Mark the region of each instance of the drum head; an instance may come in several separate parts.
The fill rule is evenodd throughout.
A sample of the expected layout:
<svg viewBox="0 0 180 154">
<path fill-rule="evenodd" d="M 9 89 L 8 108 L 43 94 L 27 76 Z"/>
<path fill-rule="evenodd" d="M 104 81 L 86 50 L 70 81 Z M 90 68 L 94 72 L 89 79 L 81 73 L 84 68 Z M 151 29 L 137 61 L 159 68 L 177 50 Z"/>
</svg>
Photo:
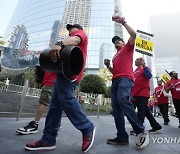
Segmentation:
<svg viewBox="0 0 180 154">
<path fill-rule="evenodd" d="M 83 65 L 83 55 L 81 49 L 78 47 L 71 47 L 73 46 L 69 47 L 68 49 L 62 51 L 62 57 L 65 53 L 66 57 L 67 58 L 63 57 L 64 64 L 63 68 L 64 66 L 64 73 L 68 76 L 72 76 L 77 75 L 81 72 Z"/>
</svg>

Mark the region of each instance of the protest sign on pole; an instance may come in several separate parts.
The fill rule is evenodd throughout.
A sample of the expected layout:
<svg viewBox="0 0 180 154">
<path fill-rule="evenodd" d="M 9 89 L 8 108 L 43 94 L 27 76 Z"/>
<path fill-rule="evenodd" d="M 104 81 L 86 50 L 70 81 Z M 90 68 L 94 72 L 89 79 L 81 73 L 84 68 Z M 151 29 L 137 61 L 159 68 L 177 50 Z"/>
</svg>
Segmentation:
<svg viewBox="0 0 180 154">
<path fill-rule="evenodd" d="M 162 74 L 161 80 L 162 79 L 164 83 L 167 83 L 170 79 L 166 73 Z"/>
<path fill-rule="evenodd" d="M 165 83 L 167 83 L 170 79 L 171 78 L 169 73 L 166 69 L 165 71 L 166 72 L 162 74 L 161 80 Z"/>
<path fill-rule="evenodd" d="M 154 48 L 153 39 L 154 35 L 149 33 L 138 30 L 137 29 L 135 44 L 135 51 L 149 56 L 153 56 Z"/>
</svg>

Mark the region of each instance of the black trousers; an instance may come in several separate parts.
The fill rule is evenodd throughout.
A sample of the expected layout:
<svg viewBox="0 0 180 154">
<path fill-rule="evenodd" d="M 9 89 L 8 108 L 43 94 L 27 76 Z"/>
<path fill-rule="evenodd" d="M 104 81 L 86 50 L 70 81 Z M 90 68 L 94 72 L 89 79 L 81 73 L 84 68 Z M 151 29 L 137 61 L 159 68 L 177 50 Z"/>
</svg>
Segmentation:
<svg viewBox="0 0 180 154">
<path fill-rule="evenodd" d="M 158 106 L 163 117 L 164 121 L 164 123 L 168 123 L 170 121 L 168 115 L 168 103 L 164 103 L 166 104 L 159 104 Z"/>
<path fill-rule="evenodd" d="M 133 103 L 135 108 L 136 106 L 138 110 L 137 115 L 139 120 L 142 125 L 144 122 L 145 116 L 148 119 L 150 124 L 152 128 L 157 129 L 161 127 L 161 125 L 156 121 L 151 112 L 148 106 L 148 99 L 150 98 L 146 97 L 133 97 L 137 100 Z"/>
<path fill-rule="evenodd" d="M 176 99 L 173 99 L 173 103 L 176 111 L 177 116 L 179 120 L 179 124 L 180 122 L 180 100 Z"/>
</svg>

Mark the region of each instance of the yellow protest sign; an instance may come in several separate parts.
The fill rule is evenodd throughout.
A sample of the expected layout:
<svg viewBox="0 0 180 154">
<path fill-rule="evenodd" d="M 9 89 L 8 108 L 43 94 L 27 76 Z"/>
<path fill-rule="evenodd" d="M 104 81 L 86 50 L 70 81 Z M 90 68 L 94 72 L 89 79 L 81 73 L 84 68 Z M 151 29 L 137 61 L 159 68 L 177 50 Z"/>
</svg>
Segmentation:
<svg viewBox="0 0 180 154">
<path fill-rule="evenodd" d="M 137 30 L 135 44 L 135 51 L 139 52 L 146 55 L 153 56 L 154 45 L 152 39 L 154 36 L 155 35 L 151 34 L 141 31 Z"/>
<path fill-rule="evenodd" d="M 165 73 L 164 73 L 161 78 L 165 84 L 166 83 L 170 80 L 170 77 Z"/>
</svg>

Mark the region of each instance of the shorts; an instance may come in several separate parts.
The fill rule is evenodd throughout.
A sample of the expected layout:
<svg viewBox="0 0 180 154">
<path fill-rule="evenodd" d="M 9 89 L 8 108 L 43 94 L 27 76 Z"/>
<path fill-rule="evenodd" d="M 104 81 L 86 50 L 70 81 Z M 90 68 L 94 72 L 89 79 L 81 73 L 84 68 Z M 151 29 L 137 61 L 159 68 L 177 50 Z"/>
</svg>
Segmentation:
<svg viewBox="0 0 180 154">
<path fill-rule="evenodd" d="M 43 86 L 42 89 L 39 101 L 40 104 L 45 104 L 43 105 L 49 106 L 51 100 L 52 88 L 52 87 L 47 86 Z"/>
</svg>

